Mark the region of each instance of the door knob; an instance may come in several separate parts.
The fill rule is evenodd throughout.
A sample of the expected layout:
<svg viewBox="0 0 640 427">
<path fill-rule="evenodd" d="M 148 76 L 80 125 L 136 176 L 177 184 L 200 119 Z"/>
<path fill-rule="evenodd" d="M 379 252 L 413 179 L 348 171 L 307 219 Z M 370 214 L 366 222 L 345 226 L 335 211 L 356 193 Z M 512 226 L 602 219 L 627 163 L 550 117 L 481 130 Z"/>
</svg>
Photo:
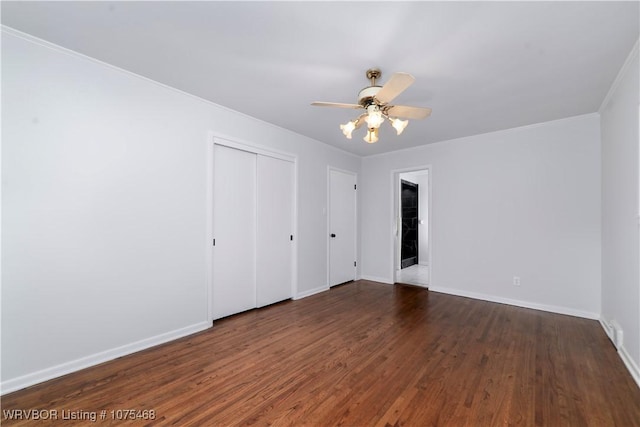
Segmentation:
<svg viewBox="0 0 640 427">
<path fill-rule="evenodd" d="M 330 236 L 331 238 L 335 238 L 337 236 L 333 233 L 331 233 Z"/>
</svg>

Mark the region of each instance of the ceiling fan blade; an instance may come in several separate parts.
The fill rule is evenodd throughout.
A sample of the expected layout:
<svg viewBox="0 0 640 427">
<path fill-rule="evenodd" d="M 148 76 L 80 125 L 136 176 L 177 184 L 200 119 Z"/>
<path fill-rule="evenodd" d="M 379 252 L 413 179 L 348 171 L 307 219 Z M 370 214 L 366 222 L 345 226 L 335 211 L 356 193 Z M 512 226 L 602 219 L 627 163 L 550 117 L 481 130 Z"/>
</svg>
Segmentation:
<svg viewBox="0 0 640 427">
<path fill-rule="evenodd" d="M 338 103 L 328 102 L 314 102 L 310 105 L 314 106 L 331 107 L 332 107 L 355 109 L 363 108 L 361 105 L 355 104 Z"/>
<path fill-rule="evenodd" d="M 382 87 L 375 97 L 380 104 L 386 104 L 390 102 L 411 85 L 416 79 L 408 73 L 398 72 L 393 74 L 389 80 Z"/>
<path fill-rule="evenodd" d="M 401 105 L 397 106 L 393 106 L 389 107 L 386 111 L 389 116 L 401 118 L 418 119 L 423 119 L 427 117 L 432 113 L 432 109 L 427 107 L 418 107 L 404 106 Z"/>
</svg>

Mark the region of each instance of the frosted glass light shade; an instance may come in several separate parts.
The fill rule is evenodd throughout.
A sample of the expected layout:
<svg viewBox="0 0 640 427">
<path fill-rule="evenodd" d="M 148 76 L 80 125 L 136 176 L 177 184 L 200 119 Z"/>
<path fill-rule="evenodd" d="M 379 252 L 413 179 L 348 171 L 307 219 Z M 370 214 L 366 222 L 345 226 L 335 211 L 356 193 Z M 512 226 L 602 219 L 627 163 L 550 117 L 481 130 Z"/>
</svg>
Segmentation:
<svg viewBox="0 0 640 427">
<path fill-rule="evenodd" d="M 355 121 L 351 121 L 342 125 L 341 123 L 340 128 L 347 139 L 351 139 L 353 130 L 355 129 L 356 123 Z"/>
<path fill-rule="evenodd" d="M 378 129 L 380 125 L 384 122 L 384 118 L 382 114 L 379 110 L 377 110 L 371 109 L 373 110 L 369 111 L 365 119 L 367 123 L 368 128 L 372 129 L 370 128 Z"/>
<path fill-rule="evenodd" d="M 395 118 L 394 119 L 390 119 L 392 125 L 397 132 L 397 136 L 401 134 L 408 124 L 408 120 L 402 120 Z"/>
<path fill-rule="evenodd" d="M 374 128 L 369 128 L 367 132 L 367 133 L 363 139 L 367 142 L 370 143 L 374 143 L 378 141 L 378 129 Z"/>
</svg>

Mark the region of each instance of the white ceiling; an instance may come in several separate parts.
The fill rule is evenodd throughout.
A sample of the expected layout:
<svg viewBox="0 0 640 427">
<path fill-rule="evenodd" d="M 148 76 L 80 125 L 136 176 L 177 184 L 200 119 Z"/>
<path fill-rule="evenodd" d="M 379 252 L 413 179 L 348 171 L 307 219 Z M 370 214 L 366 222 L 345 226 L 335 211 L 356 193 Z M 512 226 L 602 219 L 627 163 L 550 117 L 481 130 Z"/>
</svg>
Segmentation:
<svg viewBox="0 0 640 427">
<path fill-rule="evenodd" d="M 639 35 L 639 2 L 217 2 L 91 2 L 1 2 L 3 24 L 271 123 L 363 156 L 597 111 L 608 90 Z M 416 83 L 392 103 L 432 107 L 432 117 L 411 123 L 400 137 L 386 123 L 377 144 L 363 142 L 364 130 L 355 131 L 353 140 L 346 140 L 337 126 L 357 116 L 359 111 L 309 106 L 314 101 L 357 103 L 357 92 L 368 84 L 364 71 L 375 66 L 383 70 L 382 83 L 395 71 L 404 71 L 416 76 Z"/>
</svg>

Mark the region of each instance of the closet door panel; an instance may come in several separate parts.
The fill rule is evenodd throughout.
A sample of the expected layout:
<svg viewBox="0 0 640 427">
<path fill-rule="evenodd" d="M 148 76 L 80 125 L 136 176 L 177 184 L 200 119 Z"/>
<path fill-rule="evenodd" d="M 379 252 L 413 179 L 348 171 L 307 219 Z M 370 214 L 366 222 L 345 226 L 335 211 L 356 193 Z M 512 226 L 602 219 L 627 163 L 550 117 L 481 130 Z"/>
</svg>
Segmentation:
<svg viewBox="0 0 640 427">
<path fill-rule="evenodd" d="M 256 261 L 257 299 L 257 306 L 259 307 L 287 299 L 292 297 L 293 221 L 294 199 L 294 170 L 292 162 L 271 157 L 259 155 L 257 161 L 257 257 Z"/>
<path fill-rule="evenodd" d="M 215 144 L 214 153 L 214 194 L 213 223 L 215 240 L 213 266 L 213 319 L 220 318 L 256 307 L 256 166 L 257 158 L 256 154 Z"/>
<path fill-rule="evenodd" d="M 335 170 L 330 170 L 329 177 L 329 276 L 329 285 L 333 286 L 350 281 L 355 280 L 356 272 L 355 262 L 356 258 L 356 207 L 357 197 L 355 188 L 356 182 L 356 175 Z"/>
</svg>

